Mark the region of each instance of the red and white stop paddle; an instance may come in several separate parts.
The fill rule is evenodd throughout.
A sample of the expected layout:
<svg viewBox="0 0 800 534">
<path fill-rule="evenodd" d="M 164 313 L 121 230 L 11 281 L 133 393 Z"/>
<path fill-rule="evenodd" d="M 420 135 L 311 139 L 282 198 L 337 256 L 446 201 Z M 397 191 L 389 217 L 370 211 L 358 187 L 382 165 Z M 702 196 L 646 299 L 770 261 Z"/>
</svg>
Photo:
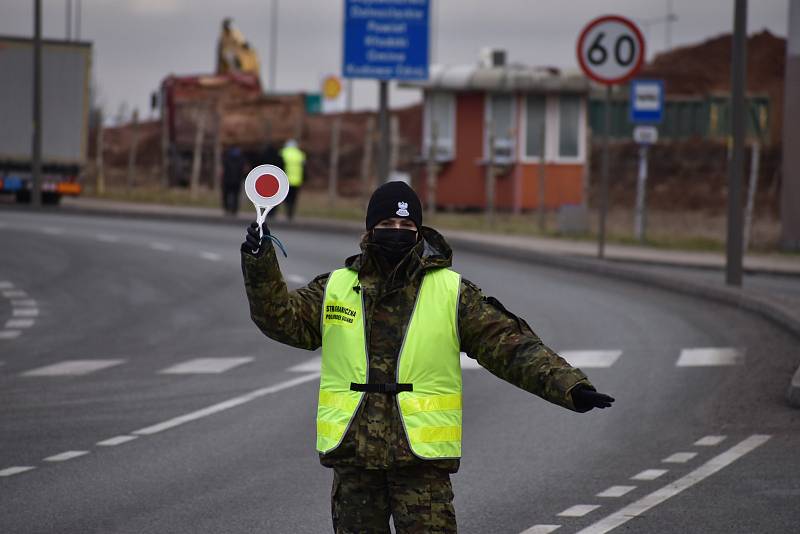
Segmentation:
<svg viewBox="0 0 800 534">
<path fill-rule="evenodd" d="M 288 178 L 284 171 L 275 165 L 263 164 L 252 169 L 248 174 L 245 181 L 245 191 L 247 196 L 254 205 L 256 210 L 260 236 L 263 237 L 262 225 L 270 210 L 285 200 L 289 190 Z"/>
</svg>

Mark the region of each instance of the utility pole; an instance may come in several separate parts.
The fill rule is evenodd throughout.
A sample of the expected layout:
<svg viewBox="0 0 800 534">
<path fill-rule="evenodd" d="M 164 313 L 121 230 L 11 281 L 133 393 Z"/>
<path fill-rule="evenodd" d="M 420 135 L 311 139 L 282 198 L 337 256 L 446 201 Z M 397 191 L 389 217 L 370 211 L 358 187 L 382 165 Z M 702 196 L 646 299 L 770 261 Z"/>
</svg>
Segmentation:
<svg viewBox="0 0 800 534">
<path fill-rule="evenodd" d="M 728 210 L 726 256 L 726 284 L 740 287 L 742 283 L 742 259 L 743 245 L 742 222 L 742 180 L 744 161 L 745 119 L 746 41 L 747 0 L 735 0 L 734 31 L 732 39 L 731 84 L 732 89 L 730 106 L 733 144 L 728 173 Z"/>
<path fill-rule="evenodd" d="M 72 37 L 71 33 L 72 23 L 72 0 L 66 0 L 65 7 L 65 40 L 70 41 Z"/>
<path fill-rule="evenodd" d="M 32 151 L 32 196 L 33 206 L 41 207 L 42 153 L 42 65 L 41 0 L 34 0 L 34 20 L 33 79 L 33 128 Z"/>
<path fill-rule="evenodd" d="M 800 1 L 789 2 L 787 46 L 786 57 L 783 126 L 783 138 L 781 208 L 781 247 L 786 250 L 800 251 L 800 211 L 797 207 L 800 203 L 800 151 L 788 148 L 800 146 Z"/>
<path fill-rule="evenodd" d="M 604 133 L 602 141 L 601 180 L 598 232 L 598 259 L 604 259 L 605 255 L 606 226 L 606 222 L 609 200 L 609 139 L 611 132 L 611 85 L 606 85 L 604 108 Z"/>
<path fill-rule="evenodd" d="M 75 40 L 80 42 L 81 36 L 81 21 L 82 15 L 81 0 L 75 0 Z"/>
<path fill-rule="evenodd" d="M 278 4 L 279 0 L 272 0 L 271 5 L 270 28 L 270 45 L 269 76 L 268 85 L 270 92 L 275 92 L 276 88 L 277 47 L 278 45 L 278 14 L 279 8 Z"/>
</svg>

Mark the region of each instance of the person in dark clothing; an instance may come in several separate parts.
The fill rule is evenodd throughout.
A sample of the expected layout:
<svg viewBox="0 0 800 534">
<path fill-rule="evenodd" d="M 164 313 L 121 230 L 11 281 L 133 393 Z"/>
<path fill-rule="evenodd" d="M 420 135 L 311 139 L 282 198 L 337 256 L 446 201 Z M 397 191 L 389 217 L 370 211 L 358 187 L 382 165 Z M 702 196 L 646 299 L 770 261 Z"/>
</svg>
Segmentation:
<svg viewBox="0 0 800 534">
<path fill-rule="evenodd" d="M 240 148 L 235 146 L 231 146 L 224 152 L 223 159 L 223 176 L 222 185 L 223 207 L 226 214 L 232 215 L 236 215 L 238 210 L 241 184 L 244 176 L 245 168 L 245 158 Z"/>
</svg>

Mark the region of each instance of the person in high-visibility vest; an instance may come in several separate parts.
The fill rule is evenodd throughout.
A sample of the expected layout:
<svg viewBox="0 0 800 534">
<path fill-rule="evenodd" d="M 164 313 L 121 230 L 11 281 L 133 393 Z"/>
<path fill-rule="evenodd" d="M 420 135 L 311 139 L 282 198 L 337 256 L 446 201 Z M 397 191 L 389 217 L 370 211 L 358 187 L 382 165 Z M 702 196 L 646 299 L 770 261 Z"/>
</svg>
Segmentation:
<svg viewBox="0 0 800 534">
<path fill-rule="evenodd" d="M 596 391 L 583 372 L 570 365 L 542 342 L 525 321 L 510 312 L 495 298 L 484 296 L 479 288 L 450 269 L 452 253 L 444 238 L 432 228 L 422 226 L 422 206 L 415 192 L 403 182 L 390 182 L 379 187 L 370 198 L 360 253 L 347 259 L 341 268 L 319 276 L 300 289 L 289 291 L 282 277 L 266 223 L 260 240 L 257 223 L 250 224 L 242 250 L 242 268 L 252 319 L 264 334 L 281 343 L 310 350 L 323 347 L 316 424 L 316 446 L 322 465 L 333 469 L 332 514 L 335 533 L 389 532 L 390 516 L 398 533 L 425 532 L 457 532 L 450 475 L 458 470 L 461 454 L 462 422 L 461 351 L 499 378 L 565 408 L 580 412 L 609 407 L 615 399 Z"/>
<path fill-rule="evenodd" d="M 298 147 L 297 142 L 293 139 L 289 139 L 285 144 L 280 153 L 289 183 L 289 191 L 285 201 L 287 217 L 289 220 L 293 220 L 296 204 L 300 190 L 304 182 L 306 154 Z"/>
</svg>

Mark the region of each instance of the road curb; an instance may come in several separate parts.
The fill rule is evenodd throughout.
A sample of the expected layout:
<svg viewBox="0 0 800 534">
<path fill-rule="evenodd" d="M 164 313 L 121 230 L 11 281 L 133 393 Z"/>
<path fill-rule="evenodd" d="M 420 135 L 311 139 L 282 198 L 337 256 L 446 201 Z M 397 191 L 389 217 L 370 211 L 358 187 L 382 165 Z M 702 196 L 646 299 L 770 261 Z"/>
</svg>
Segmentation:
<svg viewBox="0 0 800 534">
<path fill-rule="evenodd" d="M 446 240 L 459 248 L 475 253 L 490 254 L 514 260 L 598 275 L 658 288 L 735 307 L 762 317 L 800 339 L 800 318 L 791 310 L 770 298 L 749 294 L 745 290 L 712 286 L 621 265 L 619 261 L 607 261 L 577 256 L 559 255 L 508 245 L 492 244 L 480 239 L 471 239 L 460 236 L 450 236 Z M 247 216 L 227 217 L 191 213 L 127 210 L 63 206 L 59 208 L 41 208 L 40 212 L 92 215 L 205 223 L 242 225 L 253 219 Z M 364 231 L 362 225 L 356 222 L 318 219 L 314 220 L 307 219 L 290 223 L 275 220 L 269 224 L 277 230 L 286 229 L 305 230 L 328 233 L 352 233 L 356 235 Z M 800 408 L 800 367 L 791 379 L 786 395 L 787 402 L 793 407 Z M 33 211 L 29 208 L 10 207 L 18 211 Z"/>
</svg>

